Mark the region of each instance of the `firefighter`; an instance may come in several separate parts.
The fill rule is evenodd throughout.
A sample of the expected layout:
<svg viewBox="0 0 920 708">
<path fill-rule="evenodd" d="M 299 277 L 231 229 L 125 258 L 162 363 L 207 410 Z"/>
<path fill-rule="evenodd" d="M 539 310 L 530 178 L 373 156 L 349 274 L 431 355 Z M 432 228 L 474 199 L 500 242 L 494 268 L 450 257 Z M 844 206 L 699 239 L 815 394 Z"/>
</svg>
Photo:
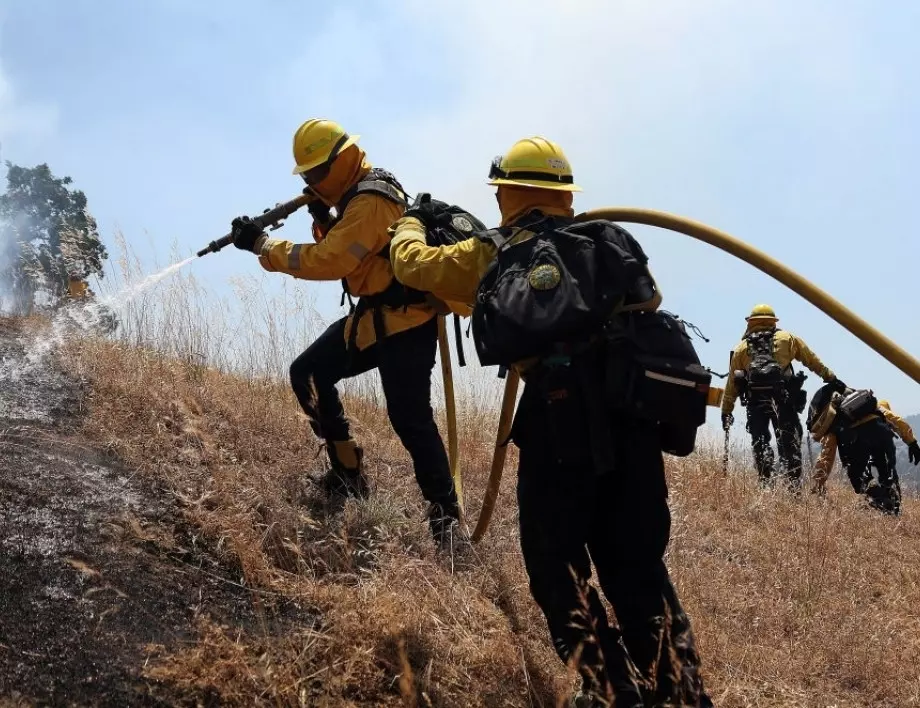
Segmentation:
<svg viewBox="0 0 920 708">
<path fill-rule="evenodd" d="M 357 297 L 349 315 L 335 322 L 290 365 L 291 386 L 316 435 L 324 441 L 331 468 L 323 481 L 330 497 L 368 497 L 369 485 L 363 466 L 363 450 L 353 438 L 336 385 L 341 381 L 376 368 L 379 372 L 391 425 L 412 459 L 416 479 L 429 506 L 427 515 L 433 536 L 440 545 L 450 544 L 460 514 L 445 448 L 434 419 L 430 392 L 437 340 L 437 324 L 434 310 L 420 298 L 412 299 L 395 279 L 385 254 L 389 241 L 388 227 L 403 214 L 407 199 L 397 179 L 385 170 L 373 168 L 357 143 L 359 136 L 347 134 L 340 124 L 324 119 L 309 119 L 298 128 L 293 139 L 294 174 L 300 176 L 317 199 L 307 206 L 313 217 L 313 243 L 298 243 L 270 238 L 248 217 L 239 217 L 231 223 L 235 247 L 256 253 L 264 269 L 307 280 L 324 281 L 341 280 L 350 304 Z"/>
<path fill-rule="evenodd" d="M 809 412 L 809 429 L 815 439 L 823 444 L 814 470 L 812 492 L 824 496 L 826 489 L 826 482 L 831 472 L 839 449 L 841 462 L 855 492 L 865 496 L 871 506 L 887 514 L 899 515 L 901 508 L 901 492 L 896 466 L 895 435 L 908 446 L 908 457 L 911 464 L 920 464 L 920 446 L 909 424 L 901 417 L 893 412 L 887 400 L 879 400 L 876 407 L 871 392 L 855 391 L 849 397 L 818 391 Z M 860 395 L 867 403 L 869 409 L 852 412 L 848 411 L 848 400 L 860 400 Z M 876 479 L 872 474 L 873 466 L 876 471 Z"/>
<path fill-rule="evenodd" d="M 766 484 L 775 477 L 774 454 L 771 445 L 771 424 L 775 432 L 778 452 L 783 476 L 796 490 L 801 483 L 802 469 L 802 428 L 799 416 L 805 406 L 804 373 L 794 373 L 792 361 L 798 361 L 826 382 L 832 382 L 839 391 L 845 387 L 800 338 L 777 327 L 778 319 L 772 307 L 762 304 L 754 307 L 747 319 L 747 327 L 744 336 L 732 353 L 729 376 L 721 407 L 723 429 L 728 430 L 734 422 L 733 411 L 736 399 L 740 396 L 747 409 L 747 429 L 751 436 L 755 464 L 761 483 Z"/>
<path fill-rule="evenodd" d="M 588 388 L 602 389 L 603 364 L 589 352 L 547 375 L 542 365 L 518 366 L 525 384 L 511 436 L 520 451 L 517 489 L 521 547 L 533 597 L 545 615 L 555 649 L 563 662 L 576 661 L 584 685 L 575 705 L 607 705 L 613 695 L 617 706 L 632 708 L 645 705 L 709 706 L 699 671 L 699 658 L 689 620 L 679 601 L 663 559 L 671 528 L 661 447 L 656 427 L 638 419 L 614 419 L 603 414 L 590 419 L 584 388 L 573 380 L 585 376 Z M 496 186 L 502 227 L 511 227 L 508 244 L 547 224 L 572 224 L 575 185 L 568 160 L 558 145 L 540 136 L 517 141 L 503 157 L 493 162 L 489 184 Z M 480 281 L 497 255 L 497 246 L 488 238 L 471 238 L 452 245 L 428 246 L 424 226 L 410 212 L 392 227 L 391 259 L 396 277 L 407 286 L 431 293 L 443 300 L 474 303 Z M 597 473 L 590 451 L 597 437 L 613 447 L 616 469 Z M 597 569 L 600 586 L 615 611 L 620 628 L 611 625 L 597 590 L 590 583 L 592 560 Z M 553 288 L 559 273 L 546 268 L 531 274 L 530 288 Z M 659 296 L 637 305 L 655 310 Z M 546 376 L 555 376 L 554 383 L 546 384 Z"/>
</svg>

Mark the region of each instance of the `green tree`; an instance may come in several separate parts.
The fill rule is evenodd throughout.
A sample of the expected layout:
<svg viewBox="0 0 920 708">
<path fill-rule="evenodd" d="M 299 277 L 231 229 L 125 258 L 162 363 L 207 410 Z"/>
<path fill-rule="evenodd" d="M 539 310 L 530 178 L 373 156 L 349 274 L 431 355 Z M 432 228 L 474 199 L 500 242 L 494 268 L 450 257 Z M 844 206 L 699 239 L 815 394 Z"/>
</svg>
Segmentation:
<svg viewBox="0 0 920 708">
<path fill-rule="evenodd" d="M 3 250 L 0 277 L 13 297 L 18 310 L 28 312 L 34 306 L 37 293 L 45 293 L 55 304 L 66 294 L 69 276 L 85 280 L 92 275 L 103 276 L 103 262 L 109 256 L 100 240 L 95 220 L 87 210 L 87 199 L 82 191 L 70 188 L 71 177 L 56 178 L 46 163 L 32 168 L 20 167 L 7 161 L 6 190 L 0 197 L 0 246 Z"/>
</svg>

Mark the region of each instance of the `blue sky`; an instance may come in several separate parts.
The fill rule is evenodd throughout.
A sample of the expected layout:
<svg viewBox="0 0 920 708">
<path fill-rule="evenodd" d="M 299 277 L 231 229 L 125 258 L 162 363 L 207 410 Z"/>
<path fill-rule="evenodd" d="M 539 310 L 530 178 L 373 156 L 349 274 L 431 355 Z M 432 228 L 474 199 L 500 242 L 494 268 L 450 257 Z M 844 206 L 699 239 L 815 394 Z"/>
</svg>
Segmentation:
<svg viewBox="0 0 920 708">
<path fill-rule="evenodd" d="M 467 0 L 463 2 L 339 2 L 311 12 L 311 4 L 286 0 L 181 2 L 177 0 L 0 0 L 0 139 L 3 157 L 25 166 L 45 161 L 85 191 L 107 241 L 118 227 L 145 261 L 166 263 L 172 243 L 188 254 L 225 232 L 233 215 L 256 211 L 296 194 L 300 184 L 291 174 L 291 133 L 305 118 L 328 115 L 360 135 L 371 160 L 396 172 L 410 191 L 426 190 L 468 207 L 490 223 L 497 215 L 491 191 L 484 183 L 489 161 L 519 137 L 541 132 L 564 145 L 583 188 L 576 206 L 632 205 L 672 211 L 715 225 L 767 251 L 822 286 L 917 356 L 920 350 L 915 314 L 920 288 L 913 280 L 920 256 L 913 210 L 917 200 L 920 157 L 920 49 L 916 44 L 920 6 L 907 2 L 752 0 L 628 0 Z M 636 227 L 665 295 L 665 306 L 699 325 L 713 342 L 699 348 L 707 363 L 722 370 L 752 304 L 773 303 L 785 327 L 799 334 L 850 384 L 874 388 L 904 412 L 920 411 L 920 387 L 816 309 L 754 269 L 682 235 Z M 196 273 L 220 287 L 229 277 L 259 273 L 256 260 L 234 250 L 195 263 Z M 329 316 L 337 312 L 337 286 L 313 287 Z M 296 215 L 281 234 L 295 240 L 307 238 L 308 216 Z"/>
</svg>

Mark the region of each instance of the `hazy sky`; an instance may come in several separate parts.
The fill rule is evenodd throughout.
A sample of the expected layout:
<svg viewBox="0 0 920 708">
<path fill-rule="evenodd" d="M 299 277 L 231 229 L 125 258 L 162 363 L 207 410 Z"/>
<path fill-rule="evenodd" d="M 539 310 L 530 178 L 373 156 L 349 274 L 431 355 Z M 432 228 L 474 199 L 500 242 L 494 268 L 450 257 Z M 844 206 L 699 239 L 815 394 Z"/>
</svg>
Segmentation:
<svg viewBox="0 0 920 708">
<path fill-rule="evenodd" d="M 919 4 L 910 2 L 667 0 L 489 0 L 326 3 L 319 14 L 292 0 L 181 2 L 177 0 L 0 0 L 0 138 L 3 157 L 25 166 L 45 161 L 85 191 L 107 241 L 118 227 L 143 257 L 167 262 L 170 243 L 189 253 L 225 232 L 234 214 L 256 211 L 297 194 L 300 180 L 291 176 L 291 134 L 306 117 L 332 116 L 361 138 L 372 162 L 396 172 L 410 191 L 429 190 L 494 222 L 498 213 L 485 179 L 490 160 L 522 136 L 541 132 L 564 145 L 583 190 L 575 206 L 632 205 L 672 211 L 720 227 L 767 251 L 822 286 L 913 353 L 920 354 L 916 313 L 920 248 L 914 211 L 920 192 Z M 783 326 L 799 334 L 850 385 L 873 387 L 905 413 L 920 411 L 920 388 L 822 313 L 753 268 L 679 234 L 636 227 L 665 295 L 665 306 L 695 323 L 713 340 L 699 350 L 711 367 L 724 370 L 751 306 L 764 300 L 777 308 Z M 196 272 L 216 283 L 260 270 L 254 257 L 232 250 L 195 263 Z M 307 238 L 308 217 L 297 215 L 281 233 L 294 240 Z M 329 315 L 339 304 L 336 284 L 317 290 Z"/>
</svg>

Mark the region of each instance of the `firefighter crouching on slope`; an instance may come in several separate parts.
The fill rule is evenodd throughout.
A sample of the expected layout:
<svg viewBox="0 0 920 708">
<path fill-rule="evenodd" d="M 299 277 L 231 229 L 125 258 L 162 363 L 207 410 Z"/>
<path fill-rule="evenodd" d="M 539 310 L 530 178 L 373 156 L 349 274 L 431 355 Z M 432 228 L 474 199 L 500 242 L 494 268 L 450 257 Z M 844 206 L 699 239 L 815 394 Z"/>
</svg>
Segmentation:
<svg viewBox="0 0 920 708">
<path fill-rule="evenodd" d="M 307 206 L 313 217 L 314 244 L 297 243 L 269 238 L 247 217 L 236 218 L 231 226 L 236 247 L 256 253 L 267 271 L 277 271 L 308 280 L 341 280 L 350 303 L 353 296 L 359 299 L 349 315 L 333 323 L 290 367 L 291 386 L 316 435 L 325 442 L 331 468 L 324 481 L 329 496 L 368 497 L 369 486 L 362 464 L 363 451 L 352 437 L 336 385 L 341 380 L 378 368 L 391 425 L 410 455 L 423 497 L 430 503 L 428 518 L 435 541 L 442 545 L 449 543 L 460 511 L 444 445 L 435 422 L 430 399 L 431 374 L 435 361 L 437 330 L 435 312 L 423 301 L 409 301 L 404 288 L 394 280 L 391 265 L 385 256 L 389 241 L 388 227 L 402 215 L 407 202 L 402 187 L 389 172 L 372 168 L 357 142 L 359 136 L 347 134 L 341 126 L 329 120 L 311 119 L 300 126 L 293 139 L 294 174 L 300 175 L 319 200 Z"/>
<path fill-rule="evenodd" d="M 845 387 L 800 338 L 789 332 L 777 328 L 778 319 L 772 307 L 758 304 L 746 319 L 748 329 L 731 355 L 730 374 L 722 400 L 722 425 L 727 431 L 734 422 L 733 411 L 736 398 L 740 396 L 747 410 L 747 429 L 751 436 L 755 464 L 761 483 L 769 483 L 775 474 L 770 425 L 775 431 L 782 473 L 796 489 L 801 482 L 802 468 L 802 429 L 799 416 L 805 407 L 806 395 L 803 389 L 804 373 L 794 374 L 792 361 L 798 361 L 826 382 L 833 382 L 835 388 L 841 391 Z"/>
<path fill-rule="evenodd" d="M 525 385 L 511 436 L 520 451 L 517 490 L 522 551 L 533 597 L 546 617 L 554 646 L 562 660 L 577 662 L 584 688 L 575 705 L 609 705 L 600 697 L 614 693 L 617 706 L 670 705 L 711 706 L 702 686 L 697 652 L 688 616 L 683 611 L 663 560 L 671 529 L 662 451 L 655 426 L 638 420 L 611 420 L 602 413 L 590 420 L 584 388 L 576 379 L 597 390 L 603 386 L 603 366 L 593 352 L 557 368 L 550 364 L 553 391 L 546 390 L 544 364 L 521 370 Z M 571 225 L 574 184 L 569 163 L 559 146 L 538 136 L 516 142 L 505 156 L 493 164 L 490 184 L 496 185 L 502 227 L 513 227 L 510 244 L 527 239 L 525 225 L 539 231 L 541 224 Z M 394 225 L 391 257 L 396 277 L 405 284 L 449 301 L 475 303 L 478 285 L 498 252 L 491 240 L 474 237 L 450 246 L 428 247 L 422 222 L 408 215 Z M 613 448 L 615 468 L 598 472 L 589 450 L 595 440 L 588 430 L 599 431 L 605 445 Z M 589 583 L 593 559 L 602 589 L 614 610 L 622 632 L 611 626 L 597 590 Z M 655 310 L 660 298 L 652 286 L 653 299 L 637 305 Z M 541 290 L 547 285 L 531 280 L 530 286 Z"/>
<path fill-rule="evenodd" d="M 807 423 L 814 438 L 823 444 L 813 475 L 812 492 L 823 495 L 839 449 L 841 462 L 855 492 L 865 496 L 871 506 L 887 514 L 900 515 L 901 493 L 896 466 L 895 434 L 908 446 L 909 462 L 915 465 L 920 464 L 920 446 L 909 424 L 891 410 L 888 400 L 876 401 L 869 391 L 848 391 L 846 395 L 823 389 L 816 392 L 810 409 Z M 872 476 L 871 467 L 877 470 L 877 481 Z"/>
</svg>

